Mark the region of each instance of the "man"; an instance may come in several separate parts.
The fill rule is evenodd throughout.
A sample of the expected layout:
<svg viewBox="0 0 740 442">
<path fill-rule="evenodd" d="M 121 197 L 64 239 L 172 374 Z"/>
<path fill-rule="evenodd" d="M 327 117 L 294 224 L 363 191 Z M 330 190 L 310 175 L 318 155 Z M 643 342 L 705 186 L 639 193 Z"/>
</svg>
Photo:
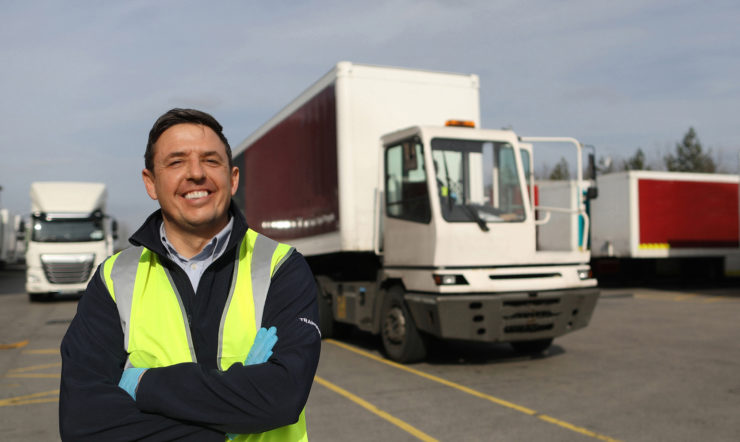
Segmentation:
<svg viewBox="0 0 740 442">
<path fill-rule="evenodd" d="M 303 257 L 287 245 L 279 244 L 249 229 L 243 216 L 230 200 L 238 186 L 239 169 L 232 165 L 231 150 L 220 125 L 211 115 L 195 110 L 174 109 L 161 116 L 150 131 L 142 175 L 148 195 L 158 201 L 161 209 L 152 214 L 130 239 L 133 246 L 107 259 L 96 271 L 61 344 L 60 434 L 64 440 L 189 440 L 197 441 L 250 440 L 306 440 L 304 409 L 318 362 L 320 341 L 314 279 Z"/>
</svg>

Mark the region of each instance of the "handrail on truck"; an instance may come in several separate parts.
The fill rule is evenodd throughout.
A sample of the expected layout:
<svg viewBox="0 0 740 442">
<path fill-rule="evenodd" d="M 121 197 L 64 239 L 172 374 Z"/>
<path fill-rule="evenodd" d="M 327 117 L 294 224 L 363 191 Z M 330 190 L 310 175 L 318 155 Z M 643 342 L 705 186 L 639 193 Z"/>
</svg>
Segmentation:
<svg viewBox="0 0 740 442">
<path fill-rule="evenodd" d="M 382 195 L 382 191 L 376 187 L 374 194 L 375 199 L 374 203 L 374 234 L 373 243 L 374 253 L 378 256 L 382 255 L 380 248 L 380 241 L 382 216 L 383 216 L 381 212 L 382 208 L 381 203 Z"/>
<path fill-rule="evenodd" d="M 577 139 L 570 137 L 520 137 L 519 140 L 528 143 L 546 142 L 553 143 L 564 143 L 571 144 L 577 149 L 577 157 L 576 178 L 578 185 L 577 189 L 581 188 L 580 184 L 583 182 L 582 159 L 582 153 L 583 145 Z M 586 248 L 589 228 L 589 218 L 585 210 L 585 204 L 582 198 L 578 198 L 578 210 L 552 207 L 538 206 L 534 207 L 535 210 L 540 210 L 546 212 L 546 216 L 541 220 L 535 220 L 535 225 L 542 225 L 550 221 L 551 212 L 570 213 L 580 214 L 584 220 L 584 227 L 581 240 L 581 244 Z"/>
<path fill-rule="evenodd" d="M 535 225 L 543 225 L 549 222 L 551 217 L 552 212 L 575 214 L 581 215 L 584 221 L 583 231 L 581 237 L 582 250 L 586 248 L 588 233 L 590 226 L 590 220 L 585 210 L 575 209 L 569 209 L 556 207 L 542 206 L 535 206 L 533 210 L 537 211 L 539 210 L 545 212 L 545 217 L 541 219 L 535 219 Z"/>
</svg>

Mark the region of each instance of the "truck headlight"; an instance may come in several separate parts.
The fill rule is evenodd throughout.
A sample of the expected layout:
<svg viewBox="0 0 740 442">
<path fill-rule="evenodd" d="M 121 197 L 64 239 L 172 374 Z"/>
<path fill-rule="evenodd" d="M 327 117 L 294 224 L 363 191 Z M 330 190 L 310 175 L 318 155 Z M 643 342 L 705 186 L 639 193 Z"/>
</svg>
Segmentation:
<svg viewBox="0 0 740 442">
<path fill-rule="evenodd" d="M 466 279 L 465 279 L 463 275 L 456 275 L 454 274 L 450 275 L 446 275 L 432 274 L 433 278 L 436 285 L 440 286 L 441 285 L 467 285 L 468 283 Z"/>
<path fill-rule="evenodd" d="M 593 278 L 592 270 L 588 269 L 583 269 L 577 271 L 579 279 L 584 280 Z"/>
</svg>

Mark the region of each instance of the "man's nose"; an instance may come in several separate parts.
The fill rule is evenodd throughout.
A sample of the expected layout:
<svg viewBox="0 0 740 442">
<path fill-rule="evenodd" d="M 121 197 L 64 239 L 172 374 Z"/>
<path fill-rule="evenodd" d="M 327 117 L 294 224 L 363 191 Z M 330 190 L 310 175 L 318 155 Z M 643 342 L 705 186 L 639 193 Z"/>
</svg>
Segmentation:
<svg viewBox="0 0 740 442">
<path fill-rule="evenodd" d="M 191 158 L 188 162 L 188 179 L 199 180 L 205 178 L 205 170 L 202 165 L 198 158 Z"/>
</svg>

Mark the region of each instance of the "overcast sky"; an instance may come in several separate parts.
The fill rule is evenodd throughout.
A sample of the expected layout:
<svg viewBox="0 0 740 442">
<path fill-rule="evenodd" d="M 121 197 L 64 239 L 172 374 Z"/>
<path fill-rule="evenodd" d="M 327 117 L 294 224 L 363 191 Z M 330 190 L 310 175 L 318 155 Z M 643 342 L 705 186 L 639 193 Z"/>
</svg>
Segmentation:
<svg viewBox="0 0 740 442">
<path fill-rule="evenodd" d="M 740 143 L 740 2 L 663 0 L 581 1 L 442 1 L 422 0 L 361 2 L 345 1 L 22 1 L 0 0 L 0 187 L 0 206 L 27 215 L 29 183 L 39 180 L 101 181 L 109 185 L 109 211 L 132 231 L 157 205 L 146 196 L 140 176 L 147 133 L 156 118 L 171 107 L 196 107 L 212 113 L 224 125 L 227 138 L 234 147 L 339 61 L 479 74 L 482 126 L 492 128 L 510 127 L 522 135 L 571 136 L 596 147 L 599 156 L 629 157 L 641 146 L 653 162 L 672 149 L 691 125 L 695 128 L 703 145 L 723 160 L 724 169 L 735 174 Z"/>
</svg>

